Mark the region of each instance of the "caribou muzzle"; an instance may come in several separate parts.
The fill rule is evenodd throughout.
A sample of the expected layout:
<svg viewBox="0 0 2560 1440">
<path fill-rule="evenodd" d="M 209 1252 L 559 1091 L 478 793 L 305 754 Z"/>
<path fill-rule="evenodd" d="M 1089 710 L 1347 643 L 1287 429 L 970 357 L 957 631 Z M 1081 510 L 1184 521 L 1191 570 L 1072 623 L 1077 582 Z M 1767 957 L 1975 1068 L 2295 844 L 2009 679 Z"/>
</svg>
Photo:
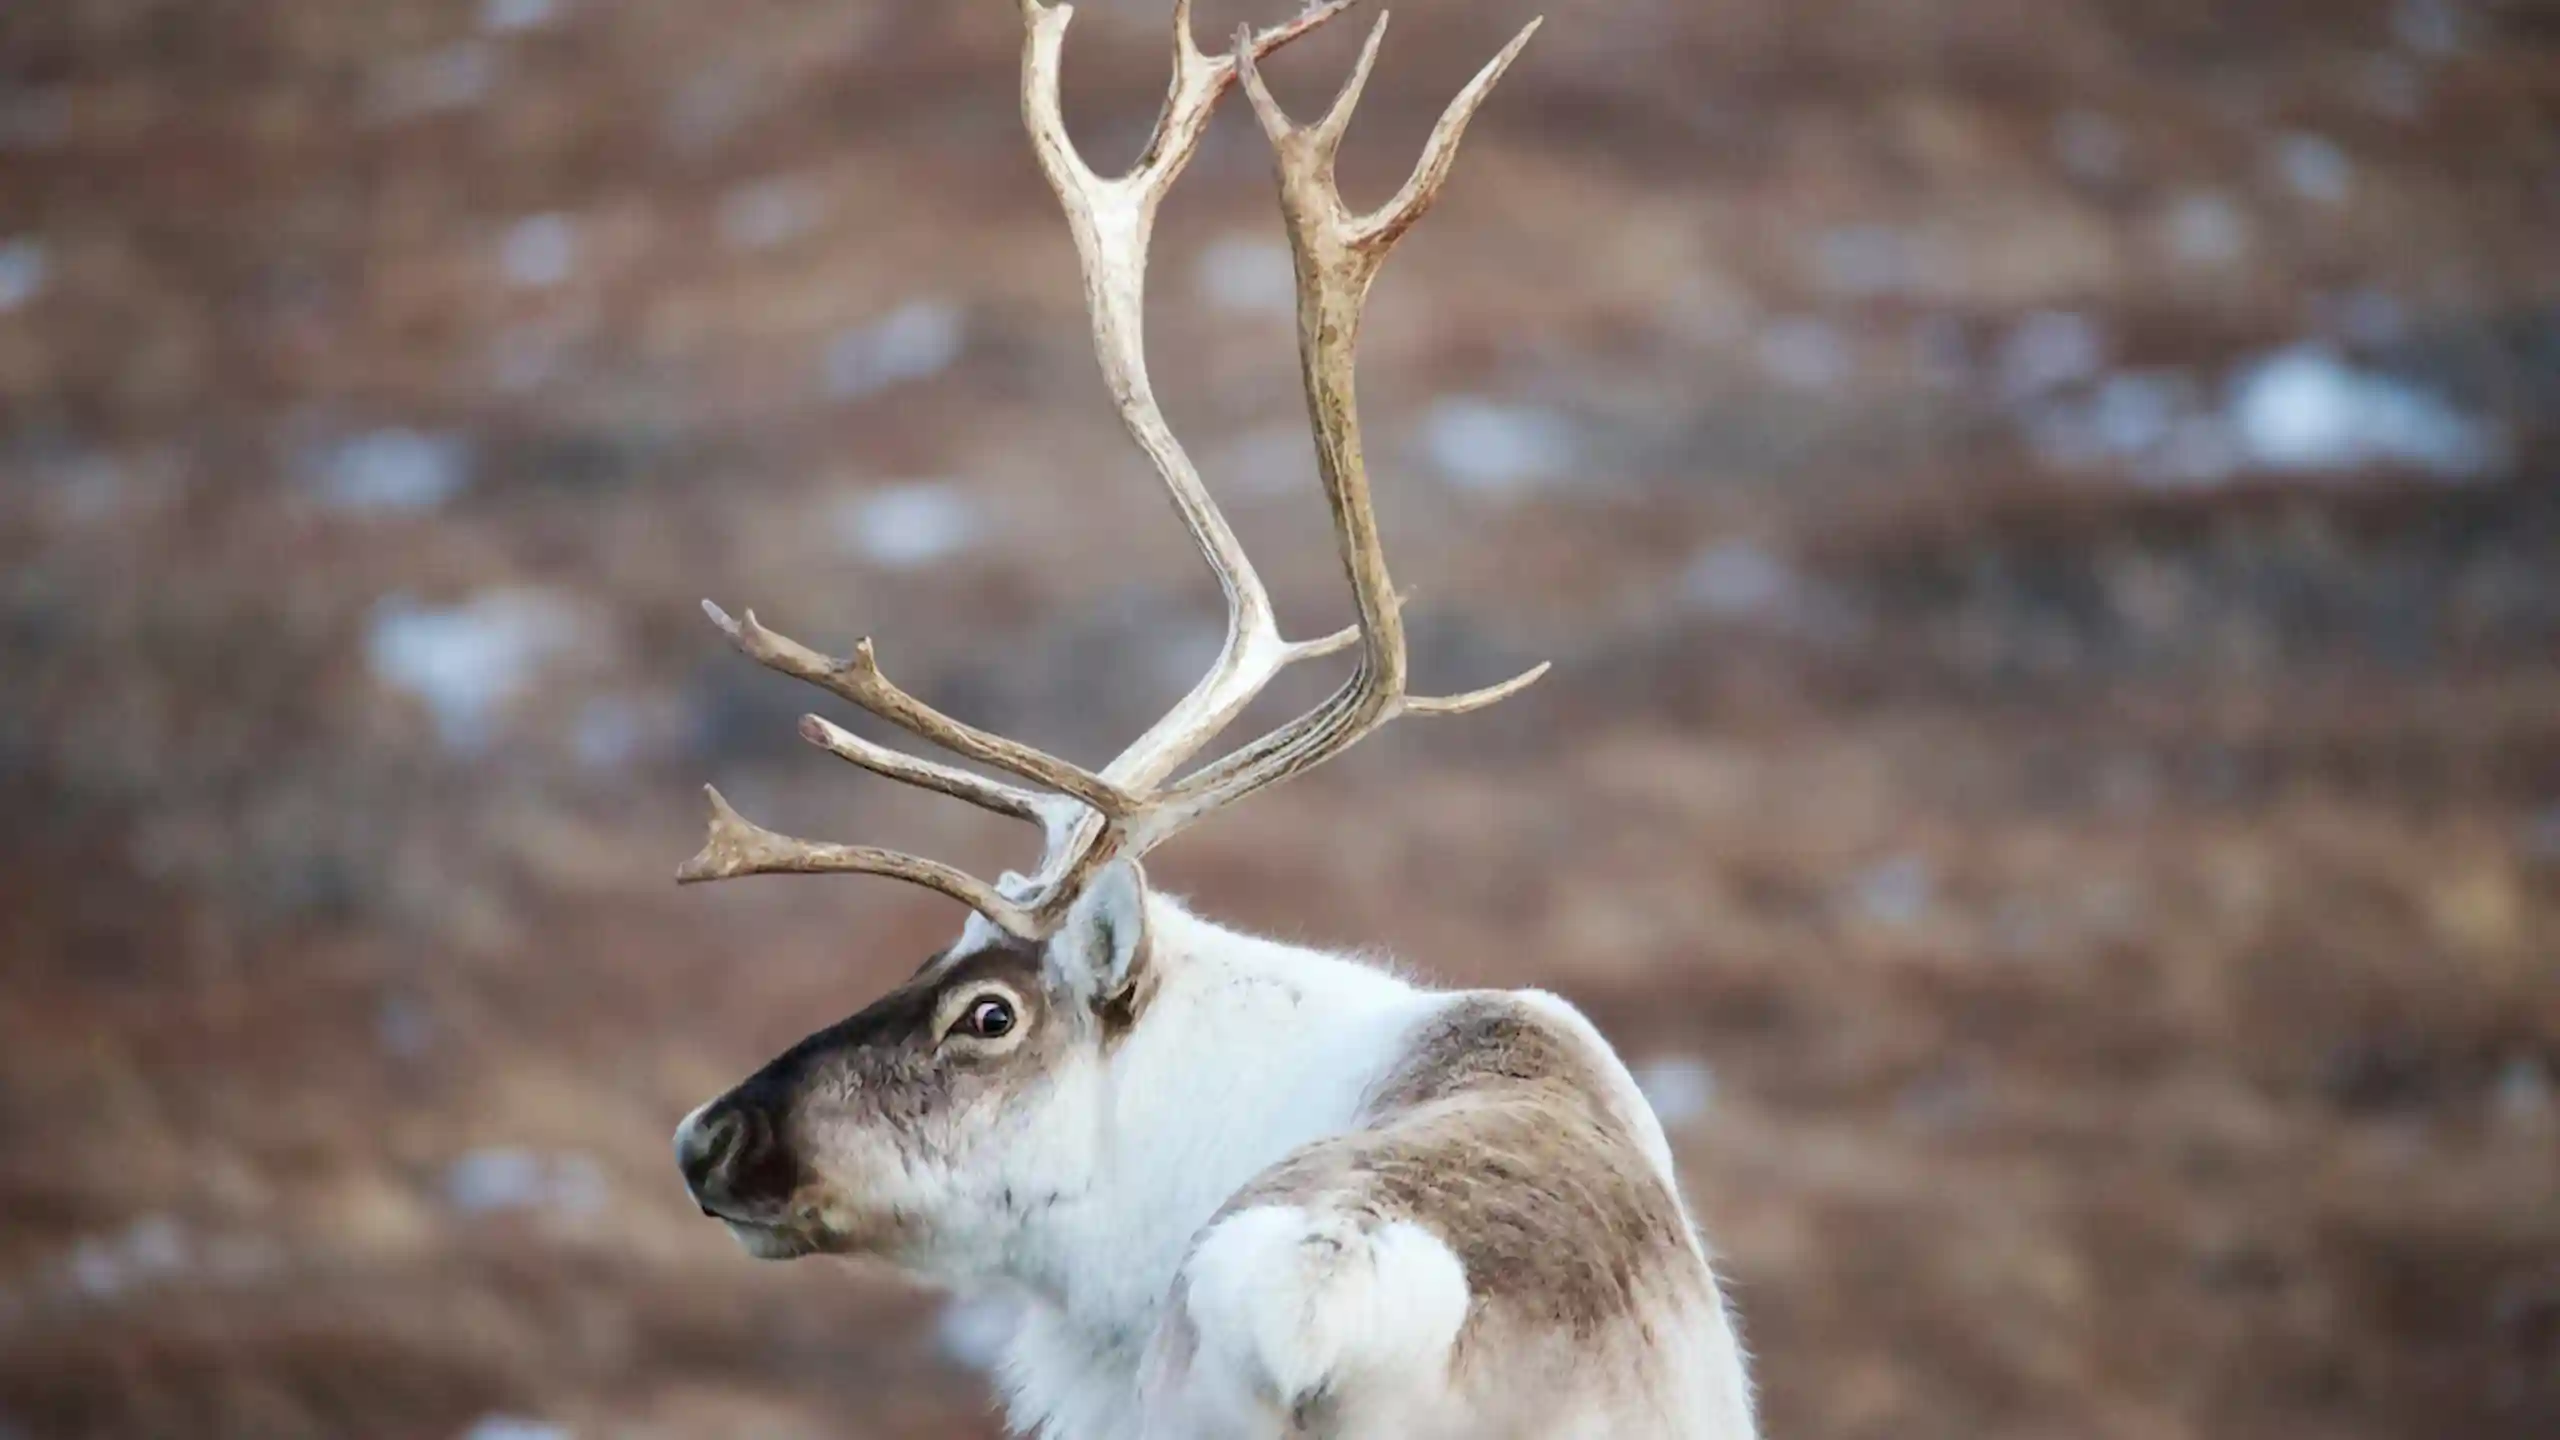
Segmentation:
<svg viewBox="0 0 2560 1440">
<path fill-rule="evenodd" d="M 743 1087 L 698 1109 L 679 1126 L 675 1138 L 676 1160 L 691 1195 L 704 1214 L 737 1224 L 774 1224 L 783 1218 L 798 1180 L 798 1167 L 780 1137 L 775 1108 Z"/>
</svg>

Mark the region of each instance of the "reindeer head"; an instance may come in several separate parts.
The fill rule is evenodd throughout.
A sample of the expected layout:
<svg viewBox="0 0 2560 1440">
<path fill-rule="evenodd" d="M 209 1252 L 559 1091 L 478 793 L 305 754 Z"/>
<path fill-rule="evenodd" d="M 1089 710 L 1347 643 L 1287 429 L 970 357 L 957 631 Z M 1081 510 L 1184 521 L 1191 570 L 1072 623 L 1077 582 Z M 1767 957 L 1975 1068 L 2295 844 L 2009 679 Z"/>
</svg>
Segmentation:
<svg viewBox="0 0 2560 1440">
<path fill-rule="evenodd" d="M 680 1164 L 697 1200 L 757 1254 L 784 1257 L 824 1250 L 879 1254 L 927 1269 L 956 1263 L 1030 1205 L 1078 1184 L 1094 1114 L 1089 1098 L 1117 1033 L 1140 1018 L 1148 967 L 1141 855 L 1222 807 L 1329 759 L 1400 714 L 1459 714 L 1493 704 L 1539 678 L 1543 665 L 1496 687 L 1445 699 L 1408 694 L 1406 638 L 1373 511 L 1354 397 L 1354 361 L 1365 296 L 1389 252 L 1441 193 L 1468 121 L 1537 27 L 1533 24 L 1476 76 L 1441 117 L 1411 178 L 1376 212 L 1352 213 L 1334 185 L 1334 159 L 1385 32 L 1382 16 L 1334 105 L 1311 127 L 1293 124 L 1265 88 L 1255 62 L 1348 9 L 1353 0 L 1331 0 L 1272 30 L 1239 32 L 1231 55 L 1209 56 L 1193 42 L 1189 0 L 1176 0 L 1172 84 L 1151 141 L 1131 172 L 1109 179 L 1091 171 L 1065 132 L 1058 71 L 1071 6 L 1020 0 L 1026 26 L 1022 81 L 1025 119 L 1044 172 L 1061 199 L 1082 266 L 1098 357 L 1127 429 L 1154 466 L 1228 601 L 1226 640 L 1207 674 L 1161 720 L 1097 772 L 946 717 L 886 679 L 866 639 L 847 660 L 827 657 L 706 601 L 704 610 L 743 652 L 1010 780 L 894 752 L 811 715 L 800 726 L 808 741 L 870 771 L 1039 826 L 1045 843 L 1038 872 L 997 886 L 916 855 L 783 837 L 744 820 L 714 789 L 707 844 L 678 874 L 685 882 L 779 873 L 879 873 L 938 890 L 977 912 L 959 943 L 877 1004 L 806 1040 L 686 1120 L 676 1139 Z M 1217 103 L 1241 79 L 1278 160 L 1281 207 L 1295 254 L 1299 344 L 1319 472 L 1356 605 L 1358 625 L 1320 640 L 1285 641 L 1265 588 L 1154 398 L 1142 344 L 1145 266 L 1157 209 L 1196 149 Z M 1358 668 L 1327 701 L 1263 737 L 1184 773 L 1283 667 L 1357 647 Z"/>
<path fill-rule="evenodd" d="M 1026 941 L 977 922 L 907 982 L 851 1018 L 815 1033 L 688 1118 L 677 1134 L 678 1162 L 698 1203 L 757 1257 L 778 1259 L 818 1252 L 874 1254 L 924 1271 L 977 1269 L 1025 1215 L 1091 1184 L 1096 1089 L 1109 1052 L 1143 1006 L 1145 932 L 1143 880 L 1134 864 L 1107 868 L 1049 941 Z"/>
</svg>

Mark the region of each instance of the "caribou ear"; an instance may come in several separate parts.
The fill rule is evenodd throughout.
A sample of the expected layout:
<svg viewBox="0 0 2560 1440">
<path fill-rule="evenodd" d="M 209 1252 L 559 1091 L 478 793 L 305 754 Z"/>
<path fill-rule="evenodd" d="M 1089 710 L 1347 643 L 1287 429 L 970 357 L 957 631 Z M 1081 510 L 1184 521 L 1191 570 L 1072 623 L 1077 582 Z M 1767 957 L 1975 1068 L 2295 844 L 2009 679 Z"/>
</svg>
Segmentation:
<svg viewBox="0 0 2560 1440">
<path fill-rule="evenodd" d="M 1120 861 L 1104 869 L 1078 899 L 1049 947 L 1050 960 L 1068 989 L 1093 1004 L 1107 1003 L 1126 994 L 1139 978 L 1146 956 L 1146 883 L 1143 871 L 1135 861 Z"/>
</svg>

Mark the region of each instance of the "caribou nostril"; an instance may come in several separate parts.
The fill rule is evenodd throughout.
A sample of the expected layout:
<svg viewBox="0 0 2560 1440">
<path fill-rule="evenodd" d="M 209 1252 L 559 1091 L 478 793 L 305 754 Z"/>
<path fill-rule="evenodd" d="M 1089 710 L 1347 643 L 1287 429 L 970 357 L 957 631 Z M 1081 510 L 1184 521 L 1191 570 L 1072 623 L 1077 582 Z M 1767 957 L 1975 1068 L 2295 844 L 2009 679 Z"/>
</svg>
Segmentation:
<svg viewBox="0 0 2560 1440">
<path fill-rule="evenodd" d="M 722 1219 L 737 1220 L 756 1217 L 783 1204 L 798 1181 L 789 1146 L 777 1132 L 776 1111 L 750 1094 L 728 1096 L 696 1113 L 680 1127 L 675 1139 L 676 1161 L 694 1201 Z"/>
<path fill-rule="evenodd" d="M 725 1179 L 734 1172 L 741 1161 L 749 1158 L 760 1129 L 753 1117 L 735 1105 L 722 1105 L 694 1116 L 678 1132 L 676 1146 L 679 1169 L 699 1202 L 722 1193 Z"/>
</svg>

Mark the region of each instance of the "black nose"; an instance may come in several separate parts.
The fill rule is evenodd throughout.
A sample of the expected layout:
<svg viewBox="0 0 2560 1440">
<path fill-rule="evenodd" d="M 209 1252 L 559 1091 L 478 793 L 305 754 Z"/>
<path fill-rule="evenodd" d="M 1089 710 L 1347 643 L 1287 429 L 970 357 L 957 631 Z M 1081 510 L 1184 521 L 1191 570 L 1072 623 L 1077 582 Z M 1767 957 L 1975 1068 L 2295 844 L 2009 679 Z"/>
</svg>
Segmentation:
<svg viewBox="0 0 2560 1440">
<path fill-rule="evenodd" d="M 749 1193 L 755 1180 L 771 1172 L 774 1150 L 773 1131 L 761 1108 L 729 1097 L 710 1105 L 688 1119 L 675 1135 L 676 1161 L 691 1193 L 706 1214 L 731 1213 L 759 1198 Z"/>
</svg>

